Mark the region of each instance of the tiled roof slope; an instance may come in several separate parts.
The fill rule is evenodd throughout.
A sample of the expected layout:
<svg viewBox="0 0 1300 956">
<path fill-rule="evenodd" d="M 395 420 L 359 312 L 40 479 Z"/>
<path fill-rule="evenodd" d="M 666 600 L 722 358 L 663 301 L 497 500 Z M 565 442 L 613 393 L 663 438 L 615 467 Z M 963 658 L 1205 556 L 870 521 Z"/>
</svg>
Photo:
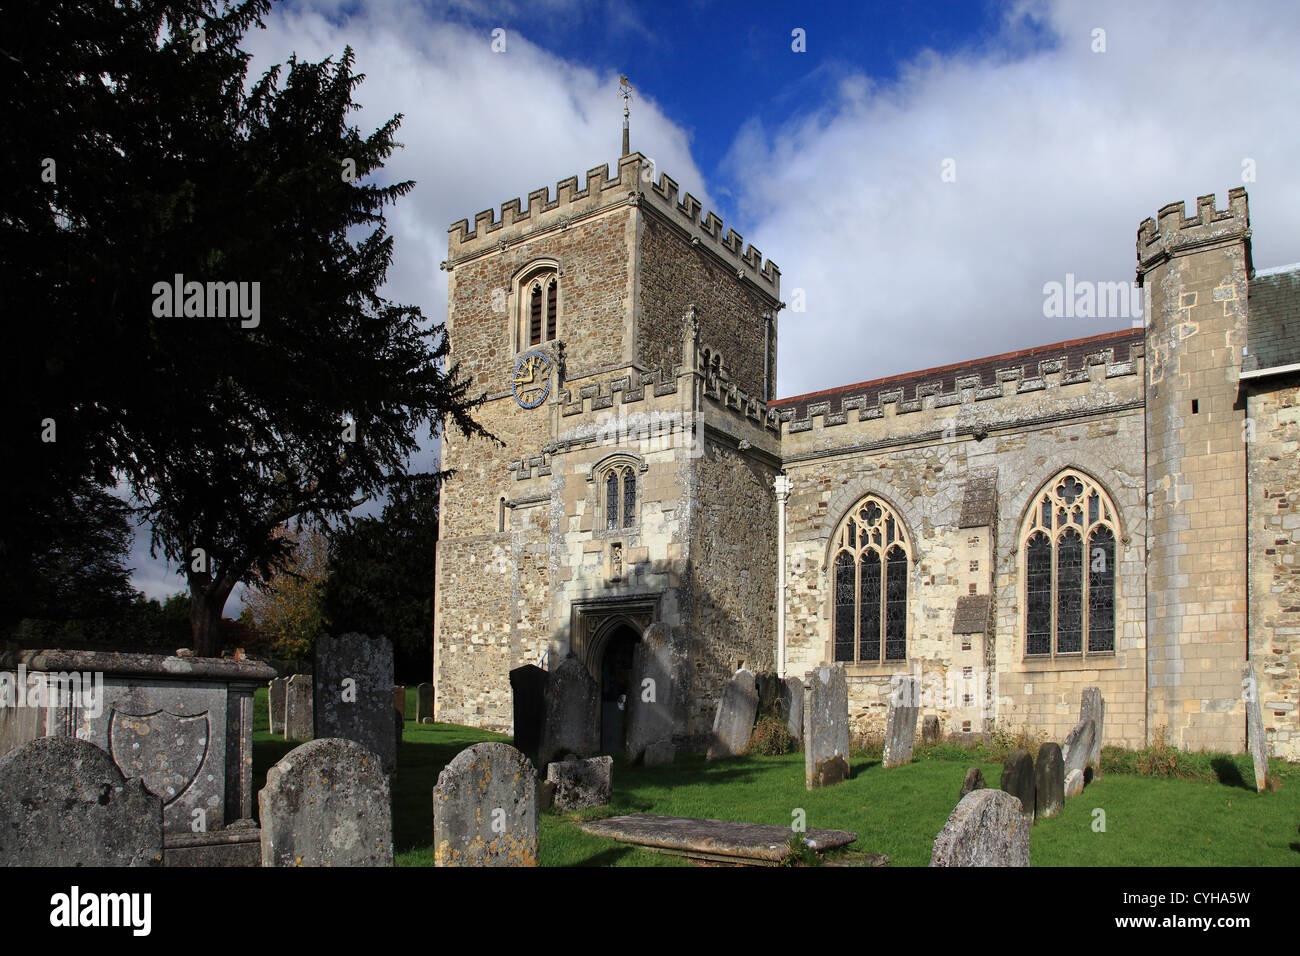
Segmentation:
<svg viewBox="0 0 1300 956">
<path fill-rule="evenodd" d="M 957 381 L 962 380 L 962 388 L 972 387 L 972 380 L 978 378 L 978 387 L 994 386 L 999 383 L 998 372 L 1011 369 L 1021 369 L 1026 377 L 1037 375 L 1039 361 L 1067 360 L 1063 371 L 1083 370 L 1086 357 L 1105 349 L 1113 349 L 1115 362 L 1130 360 L 1130 347 L 1144 344 L 1143 328 L 1134 328 L 1066 341 L 824 390 L 772 401 L 768 407 L 794 410 L 796 419 L 806 417 L 808 405 L 830 403 L 832 413 L 838 411 L 840 403 L 848 397 L 866 396 L 868 407 L 875 407 L 881 394 L 903 389 L 907 398 L 914 396 L 916 387 L 938 383 L 942 386 L 939 394 L 958 392 Z"/>
<path fill-rule="evenodd" d="M 1249 283 L 1247 345 L 1248 355 L 1258 359 L 1258 368 L 1269 368 L 1300 363 L 1300 264 L 1287 271 L 1257 275 Z M 1249 367 L 1255 367 L 1255 361 L 1249 361 Z"/>
</svg>

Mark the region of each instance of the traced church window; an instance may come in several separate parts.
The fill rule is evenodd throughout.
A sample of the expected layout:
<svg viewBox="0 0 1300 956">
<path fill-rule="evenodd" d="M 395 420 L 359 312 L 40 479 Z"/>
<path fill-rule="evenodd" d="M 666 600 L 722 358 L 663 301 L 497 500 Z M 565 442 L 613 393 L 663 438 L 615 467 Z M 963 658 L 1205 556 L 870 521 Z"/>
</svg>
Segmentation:
<svg viewBox="0 0 1300 956">
<path fill-rule="evenodd" d="M 832 566 L 834 596 L 833 647 L 835 661 L 863 663 L 901 662 L 906 660 L 909 572 L 913 556 L 911 545 L 902 523 L 887 504 L 869 495 L 851 509 L 833 535 L 835 554 Z"/>
<path fill-rule="evenodd" d="M 558 317 L 560 306 L 558 297 L 559 283 L 557 267 L 547 265 L 529 272 L 519 283 L 520 319 L 519 348 L 522 349 L 543 344 L 555 340 L 558 334 Z"/>
<path fill-rule="evenodd" d="M 1103 488 L 1086 475 L 1068 468 L 1042 487 L 1035 498 L 1021 533 L 1023 563 L 1024 625 L 1027 656 L 1082 655 L 1114 652 L 1117 511 Z"/>
<path fill-rule="evenodd" d="M 631 528 L 636 525 L 637 469 L 633 464 L 617 463 L 608 467 L 603 474 L 604 501 L 603 508 L 604 514 L 603 518 L 605 530 L 613 530 L 621 528 Z"/>
</svg>

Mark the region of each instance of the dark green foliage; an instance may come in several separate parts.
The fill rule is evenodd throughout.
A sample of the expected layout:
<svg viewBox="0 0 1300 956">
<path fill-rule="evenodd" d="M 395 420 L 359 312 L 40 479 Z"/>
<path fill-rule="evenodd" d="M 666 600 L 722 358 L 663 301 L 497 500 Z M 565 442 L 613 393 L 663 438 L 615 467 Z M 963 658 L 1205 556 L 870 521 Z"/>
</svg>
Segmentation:
<svg viewBox="0 0 1300 956">
<path fill-rule="evenodd" d="M 785 720 L 770 713 L 758 718 L 752 732 L 746 753 L 774 756 L 788 753 L 797 748 L 797 741 L 789 734 Z"/>
<path fill-rule="evenodd" d="M 123 0 L 115 4 L 53 0 L 2 10 L 6 31 L 0 46 L 0 108 L 7 122 L 2 155 L 9 172 L 0 223 L 0 294 L 12 316 L 10 350 L 24 356 L 1 386 L 13 426 L 0 437 L 5 462 L 23 462 L 11 500 L 39 500 L 44 488 L 122 477 L 147 508 L 155 547 L 187 569 L 194 643 L 201 655 L 220 652 L 220 613 L 234 585 L 268 575 L 284 559 L 284 543 L 272 530 L 294 517 L 327 521 L 384 492 L 390 477 L 403 474 L 425 428 L 432 434 L 448 416 L 466 434 L 483 434 L 469 413 L 476 404 L 454 365 L 448 369 L 446 336 L 416 308 L 379 297 L 394 252 L 382 210 L 412 189 L 412 182 L 375 183 L 394 147 L 399 115 L 367 135 L 348 122 L 358 84 L 351 50 L 318 64 L 290 60 L 245 87 L 247 60 L 239 42 L 269 9 L 269 0 L 229 4 L 208 0 Z M 234 318 L 156 316 L 154 285 L 180 274 L 186 281 L 260 283 L 260 314 L 254 327 Z M 6 521 L 3 539 L 19 538 L 39 521 Z M 41 421 L 57 422 L 57 442 L 40 442 Z M 41 179 L 46 157 L 55 161 L 55 181 Z M 355 179 L 345 178 L 345 159 L 355 162 Z M 344 437 L 347 421 L 355 421 L 355 441 Z M 203 29 L 205 48 L 196 51 L 196 29 Z"/>
</svg>

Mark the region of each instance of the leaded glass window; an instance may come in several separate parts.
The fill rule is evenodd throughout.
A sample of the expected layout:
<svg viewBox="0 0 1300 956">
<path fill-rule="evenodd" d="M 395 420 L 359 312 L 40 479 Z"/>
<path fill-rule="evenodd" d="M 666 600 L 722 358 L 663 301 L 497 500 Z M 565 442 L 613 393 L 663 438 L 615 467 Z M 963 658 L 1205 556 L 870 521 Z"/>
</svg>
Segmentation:
<svg viewBox="0 0 1300 956">
<path fill-rule="evenodd" d="M 618 527 L 619 505 L 619 478 L 617 470 L 611 469 L 606 477 L 606 529 L 614 529 Z"/>
<path fill-rule="evenodd" d="M 637 469 L 634 464 L 618 463 L 610 466 L 602 472 L 604 488 L 603 521 L 606 530 L 635 527 L 637 520 Z"/>
<path fill-rule="evenodd" d="M 623 527 L 632 527 L 634 522 L 636 495 L 636 473 L 632 468 L 628 468 L 624 470 L 623 483 Z"/>
<path fill-rule="evenodd" d="M 913 552 L 903 524 L 886 504 L 873 496 L 869 496 L 849 510 L 834 536 L 835 554 L 832 571 L 834 592 L 833 627 L 834 659 L 849 662 L 881 663 L 906 660 L 908 581 Z"/>
<path fill-rule="evenodd" d="M 1117 512 L 1103 488 L 1081 472 L 1066 469 L 1040 489 L 1030 509 L 1021 537 L 1024 567 L 1025 651 L 1030 656 L 1083 655 L 1115 651 L 1116 557 Z"/>
</svg>

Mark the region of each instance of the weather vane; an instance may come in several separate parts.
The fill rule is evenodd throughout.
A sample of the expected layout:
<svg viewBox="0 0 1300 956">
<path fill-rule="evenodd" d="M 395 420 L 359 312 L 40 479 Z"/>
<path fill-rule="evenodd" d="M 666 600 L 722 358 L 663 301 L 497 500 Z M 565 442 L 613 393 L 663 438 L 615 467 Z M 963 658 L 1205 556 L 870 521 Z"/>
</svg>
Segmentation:
<svg viewBox="0 0 1300 956">
<path fill-rule="evenodd" d="M 622 156 L 630 155 L 630 130 L 629 123 L 630 109 L 629 109 L 633 88 L 625 75 L 620 75 L 620 94 L 624 100 L 622 146 Z"/>
</svg>

